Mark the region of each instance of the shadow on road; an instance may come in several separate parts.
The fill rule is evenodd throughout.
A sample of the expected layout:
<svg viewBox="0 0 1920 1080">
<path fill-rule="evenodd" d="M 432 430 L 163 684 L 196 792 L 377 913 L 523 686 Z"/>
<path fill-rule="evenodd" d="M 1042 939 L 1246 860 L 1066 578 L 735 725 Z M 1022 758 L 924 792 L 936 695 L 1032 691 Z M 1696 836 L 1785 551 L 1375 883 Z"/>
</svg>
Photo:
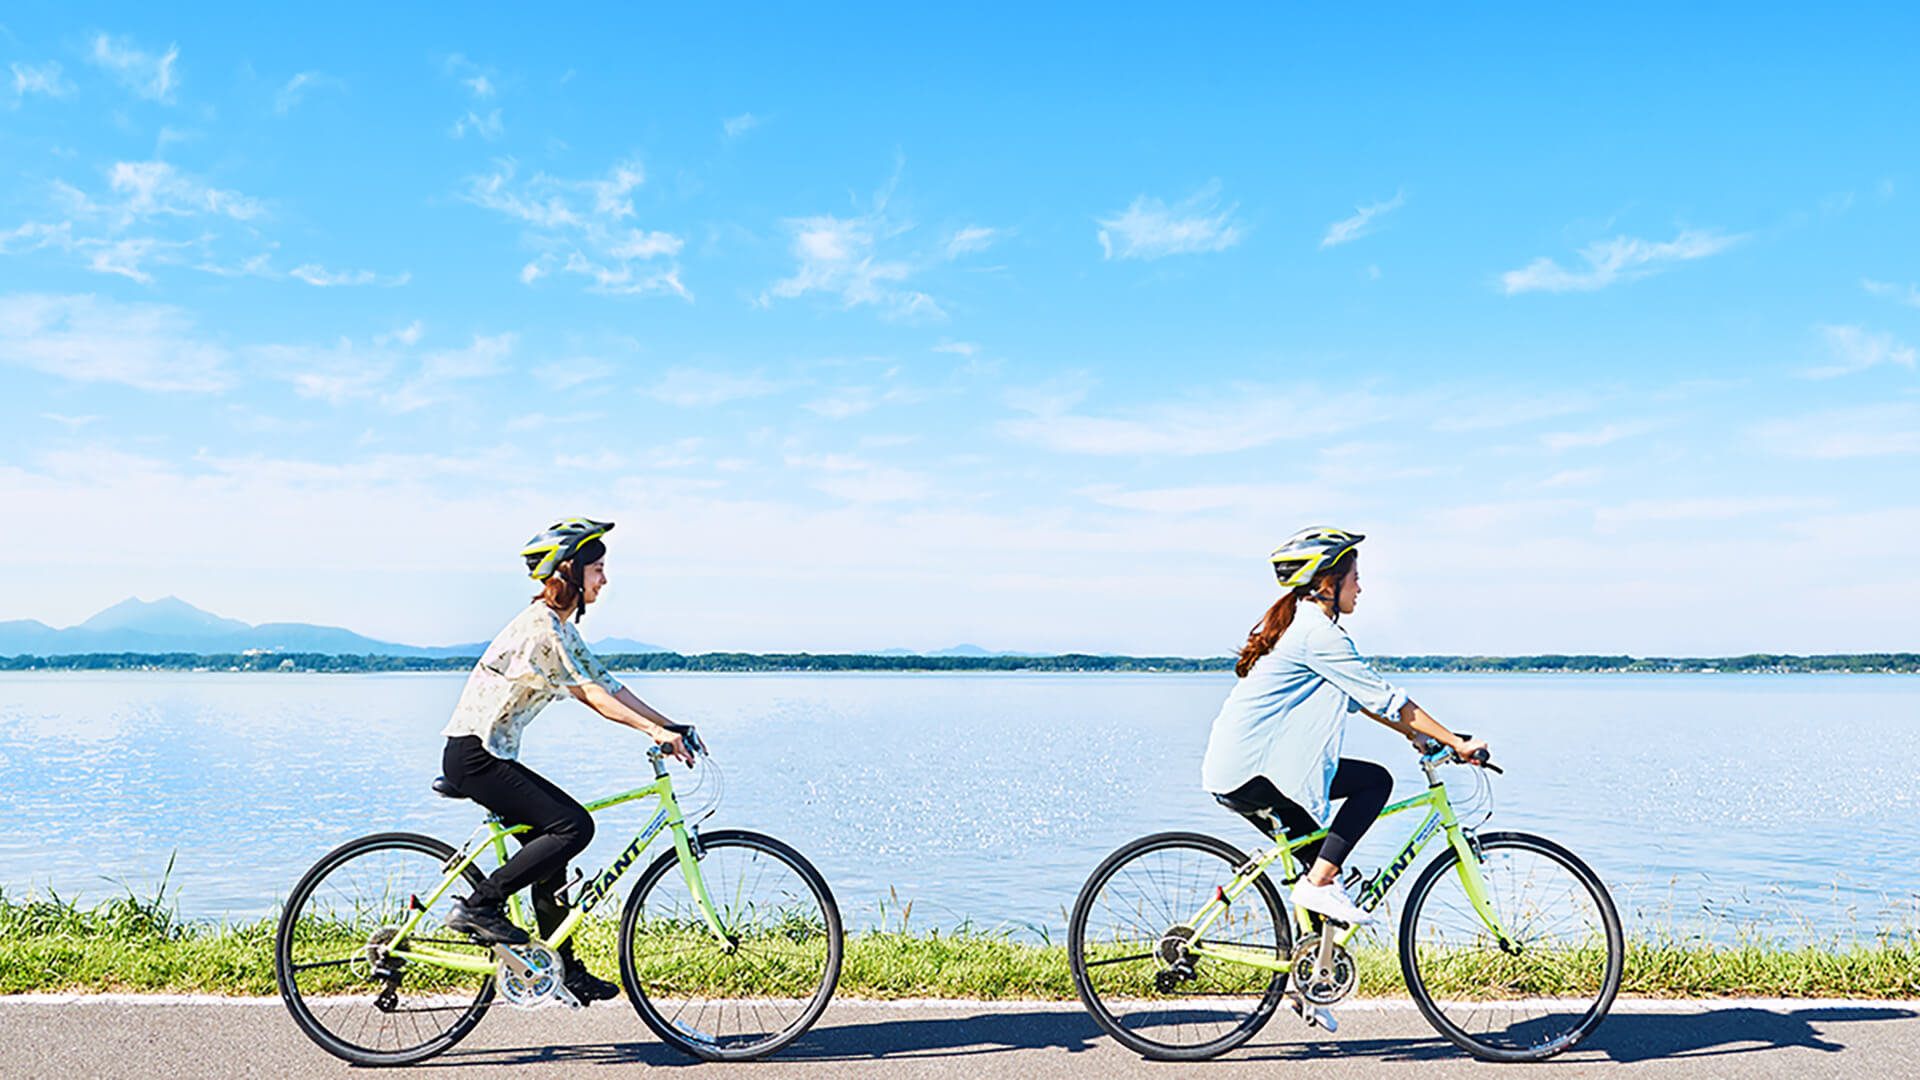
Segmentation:
<svg viewBox="0 0 1920 1080">
<path fill-rule="evenodd" d="M 1828 1052 L 1844 1051 L 1847 1045 L 1828 1036 L 1827 1025 L 1909 1019 L 1919 1014 L 1907 1009 L 1888 1007 L 1809 1008 L 1785 1012 L 1764 1009 L 1733 1007 L 1705 1013 L 1616 1013 L 1605 1019 L 1596 1032 L 1571 1053 L 1574 1059 L 1599 1057 L 1625 1064 L 1652 1060 L 1723 1056 L 1798 1047 Z M 1258 1044 L 1235 1055 L 1249 1060 L 1300 1060 L 1325 1056 L 1375 1057 L 1385 1061 L 1422 1061 L 1466 1057 L 1465 1053 L 1441 1038 L 1347 1039 L 1317 1035 L 1309 1040 L 1278 1045 Z"/>
<path fill-rule="evenodd" d="M 1786 1012 L 1734 1007 L 1703 1013 L 1615 1013 L 1569 1057 L 1575 1060 L 1609 1059 L 1620 1063 L 1742 1054 L 1797 1047 L 1832 1052 L 1847 1049 L 1828 1029 L 1839 1024 L 1911 1019 L 1920 1013 L 1893 1007 L 1808 1008 Z M 1075 1053 L 1090 1049 L 1104 1036 L 1084 1012 L 1047 1011 L 1043 1012 L 991 1012 L 962 1017 L 914 1017 L 909 1012 L 870 1022 L 834 1024 L 832 1016 L 778 1056 L 781 1060 L 830 1062 L 889 1058 L 962 1057 L 1031 1049 L 1055 1049 Z M 519 1066 L 553 1063 L 590 1065 L 644 1064 L 656 1066 L 692 1065 L 698 1062 L 657 1041 L 449 1051 L 429 1066 Z M 1465 1053 L 1437 1036 L 1389 1038 L 1328 1037 L 1317 1033 L 1305 1040 L 1255 1044 L 1229 1055 L 1229 1061 L 1290 1061 L 1334 1057 L 1370 1057 L 1389 1062 L 1465 1059 Z M 1285 1033 L 1285 1017 L 1280 1017 L 1266 1034 Z"/>
<path fill-rule="evenodd" d="M 1089 1049 L 1102 1033 L 1090 1018 L 1079 1012 L 1050 1011 L 1023 1013 L 988 1013 L 963 1017 L 916 1017 L 907 1012 L 879 1021 L 835 1025 L 831 1014 L 810 1032 L 776 1056 L 782 1061 L 843 1061 L 888 1058 L 969 1056 L 1025 1049 L 1056 1049 L 1074 1053 Z M 660 1042 L 649 1042 L 451 1051 L 428 1064 L 455 1066 L 518 1066 L 547 1063 L 680 1065 L 699 1063 Z"/>
</svg>

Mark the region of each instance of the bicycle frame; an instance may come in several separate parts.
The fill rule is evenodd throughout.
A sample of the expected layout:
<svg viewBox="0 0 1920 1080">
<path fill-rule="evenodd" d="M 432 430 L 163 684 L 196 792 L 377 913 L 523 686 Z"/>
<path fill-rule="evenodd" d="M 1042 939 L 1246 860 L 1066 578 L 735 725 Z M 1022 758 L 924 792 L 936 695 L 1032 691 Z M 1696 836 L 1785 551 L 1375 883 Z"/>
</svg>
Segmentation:
<svg viewBox="0 0 1920 1080">
<path fill-rule="evenodd" d="M 1357 905 L 1368 912 L 1374 910 L 1435 835 L 1443 831 L 1459 858 L 1459 872 L 1464 889 L 1482 921 L 1503 946 L 1509 939 L 1489 900 L 1473 838 L 1458 822 L 1443 782 L 1434 775 L 1433 766 L 1443 755 L 1431 755 L 1421 759 L 1430 784 L 1426 793 L 1386 806 L 1375 821 L 1418 807 L 1428 808 L 1424 821 L 1387 865 L 1363 886 Z M 1323 829 L 1299 838 L 1288 838 L 1270 850 L 1255 853 L 1227 885 L 1216 888 L 1215 895 L 1186 923 L 1193 928 L 1189 949 L 1192 954 L 1274 971 L 1291 970 L 1292 957 L 1276 956 L 1242 946 L 1207 942 L 1205 933 L 1274 862 L 1282 862 L 1282 880 L 1290 880 L 1305 871 L 1293 852 L 1326 837 L 1328 830 Z M 1306 934 L 1314 931 L 1308 911 L 1296 909 L 1294 915 Z M 1343 946 L 1359 928 L 1348 926 L 1334 934 L 1334 942 Z"/>
<path fill-rule="evenodd" d="M 687 827 L 658 749 L 648 751 L 656 776 L 652 783 L 584 804 L 589 814 L 648 797 L 657 797 L 660 805 L 655 815 L 611 864 L 588 879 L 575 904 L 549 940 L 533 936 L 534 943 L 555 947 L 570 939 L 584 918 L 615 890 L 616 885 L 657 835 L 664 831 L 669 833 L 679 866 L 705 923 L 722 940 L 729 936 L 705 887 L 698 861 L 698 836 Z M 529 830 L 528 826 L 506 826 L 491 813 L 449 862 L 443 877 L 426 900 L 409 896 L 410 915 L 391 940 L 405 943 L 425 914 L 463 876 L 465 869 L 490 848 L 503 864 L 508 858 L 506 838 Z M 454 952 L 420 943 L 390 950 L 388 955 L 451 969 L 485 974 L 495 970 L 492 955 Z M 519 922 L 530 923 L 526 902 L 518 894 L 510 900 Z"/>
</svg>

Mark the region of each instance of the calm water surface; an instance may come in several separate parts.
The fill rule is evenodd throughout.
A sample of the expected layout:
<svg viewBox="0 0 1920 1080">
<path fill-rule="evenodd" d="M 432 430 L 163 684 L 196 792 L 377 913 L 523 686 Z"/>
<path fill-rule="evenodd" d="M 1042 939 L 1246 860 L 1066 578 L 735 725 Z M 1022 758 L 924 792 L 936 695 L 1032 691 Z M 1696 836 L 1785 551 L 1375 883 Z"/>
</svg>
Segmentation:
<svg viewBox="0 0 1920 1080">
<path fill-rule="evenodd" d="M 700 724 L 723 773 L 679 774 L 689 810 L 725 787 L 713 824 L 763 829 L 796 845 L 824 871 L 853 926 L 896 925 L 908 900 L 912 927 L 975 925 L 1059 936 L 1080 883 L 1105 853 L 1138 834 L 1168 828 L 1207 830 L 1247 847 L 1260 838 L 1198 789 L 1198 765 L 1210 721 L 1231 675 L 784 674 L 632 676 L 628 684 L 671 716 Z M 1909 854 L 1920 845 L 1920 678 L 1889 676 L 1414 676 L 1401 680 L 1442 721 L 1490 739 L 1507 776 L 1494 779 L 1491 825 L 1543 832 L 1583 855 L 1610 883 L 1628 921 L 1729 937 L 1744 928 L 1792 941 L 1920 925 L 1920 877 Z M 472 804 L 439 800 L 428 789 L 464 675 L 292 675 L 197 673 L 9 673 L 0 683 L 0 887 L 100 900 L 127 888 L 147 895 L 174 853 L 178 904 L 193 917 L 265 915 L 306 867 L 334 844 L 374 830 L 419 829 L 458 842 L 478 820 Z M 644 740 L 570 702 L 553 705 L 527 733 L 522 759 L 583 799 L 645 782 Z M 1346 751 L 1393 767 L 1400 798 L 1419 792 L 1419 773 L 1403 740 L 1367 721 L 1351 727 Z M 603 815 L 588 867 L 606 864 L 650 814 L 634 805 Z M 1414 824 L 1406 817 L 1378 826 L 1353 859 L 1364 868 L 1384 862 Z M 1467 770 L 1452 769 L 1457 799 L 1475 793 Z"/>
</svg>

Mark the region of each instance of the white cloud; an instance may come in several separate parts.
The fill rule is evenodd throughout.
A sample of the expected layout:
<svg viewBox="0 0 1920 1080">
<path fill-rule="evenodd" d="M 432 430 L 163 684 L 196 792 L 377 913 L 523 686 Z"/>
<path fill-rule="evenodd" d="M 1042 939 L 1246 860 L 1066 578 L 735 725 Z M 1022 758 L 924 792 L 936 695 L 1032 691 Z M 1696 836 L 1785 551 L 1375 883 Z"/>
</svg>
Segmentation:
<svg viewBox="0 0 1920 1080">
<path fill-rule="evenodd" d="M 1011 235 L 1014 230 L 976 225 L 969 225 L 957 230 L 949 236 L 944 246 L 944 256 L 950 260 L 971 253 L 982 252 Z"/>
<path fill-rule="evenodd" d="M 275 276 L 261 253 L 234 264 L 213 254 L 222 237 L 221 222 L 252 223 L 268 215 L 266 203 L 237 191 L 218 188 L 163 161 L 117 161 L 106 171 L 106 190 L 97 198 L 61 180 L 53 181 L 54 209 L 64 220 L 57 223 L 31 222 L 0 234 L 0 252 L 17 253 L 52 247 L 80 256 L 89 270 L 128 277 L 144 284 L 154 280 L 146 267 L 149 262 L 187 265 L 225 276 L 248 274 Z M 225 234 L 251 245 L 260 243 L 256 229 L 248 228 Z"/>
<path fill-rule="evenodd" d="M 1532 291 L 1561 292 L 1598 290 L 1619 281 L 1628 281 L 1656 273 L 1675 263 L 1706 257 L 1723 251 L 1745 238 L 1741 235 L 1728 235 L 1709 230 L 1682 229 L 1674 240 L 1656 243 L 1625 236 L 1594 242 L 1580 252 L 1587 268 L 1573 271 L 1562 268 L 1551 258 L 1541 257 L 1521 269 L 1501 274 L 1501 289 L 1509 296 Z"/>
<path fill-rule="evenodd" d="M 685 408 L 706 407 L 733 400 L 764 396 L 777 392 L 781 386 L 756 374 L 740 375 L 683 367 L 668 370 L 655 385 L 646 390 L 650 395 L 663 402 Z"/>
<path fill-rule="evenodd" d="M 386 287 L 395 287 L 406 284 L 410 279 L 410 273 L 403 273 L 384 280 L 371 270 L 345 271 L 330 271 L 318 264 L 305 264 L 294 268 L 289 272 L 291 276 L 312 285 L 319 287 L 382 285 Z"/>
<path fill-rule="evenodd" d="M 1894 363 L 1913 370 L 1916 362 L 1916 351 L 1914 347 L 1897 342 L 1890 333 L 1871 334 L 1858 325 L 1827 325 L 1820 328 L 1829 350 L 1835 359 L 1835 363 L 1807 370 L 1803 374 L 1810 378 L 1827 378 L 1862 371 L 1884 363 Z"/>
<path fill-rule="evenodd" d="M 172 104 L 176 80 L 172 67 L 179 55 L 177 46 L 172 44 L 164 55 L 156 56 L 139 48 L 126 38 L 114 39 L 102 32 L 94 38 L 89 58 L 92 63 L 113 74 L 122 86 L 143 98 L 165 104 Z"/>
<path fill-rule="evenodd" d="M 126 304 L 89 295 L 15 294 L 0 297 L 0 361 L 83 382 L 115 382 L 153 391 L 218 392 L 231 382 L 225 367 L 228 350 L 196 337 L 192 318 L 180 308 L 150 303 Z"/>
<path fill-rule="evenodd" d="M 14 102 L 16 106 L 30 94 L 40 94 L 55 98 L 65 98 L 76 90 L 73 84 L 62 77 L 62 65 L 52 60 L 38 66 L 16 62 L 10 64 Z"/>
<path fill-rule="evenodd" d="M 495 87 L 486 75 L 482 74 L 460 80 L 464 85 L 468 86 L 476 98 L 485 99 L 495 95 Z"/>
<path fill-rule="evenodd" d="M 1873 295 L 1886 297 L 1906 306 L 1920 307 L 1920 285 L 1910 284 L 1903 286 L 1897 284 L 1863 279 L 1862 286 Z"/>
<path fill-rule="evenodd" d="M 1030 416 L 1001 422 L 998 429 L 1009 438 L 1061 452 L 1097 455 L 1154 455 L 1187 456 L 1241 451 L 1283 440 L 1322 436 L 1372 422 L 1384 412 L 1382 403 L 1361 391 L 1328 396 L 1306 386 L 1282 392 L 1266 387 L 1240 385 L 1224 398 L 1143 407 L 1126 416 L 1091 416 L 1070 412 L 1084 392 L 1084 387 L 1054 387 L 1008 393 L 1008 404 Z"/>
<path fill-rule="evenodd" d="M 761 125 L 763 121 L 748 112 L 723 120 L 723 133 L 729 139 L 736 138 L 748 131 Z"/>
<path fill-rule="evenodd" d="M 1390 200 L 1358 208 L 1355 216 L 1331 224 L 1319 245 L 1323 249 L 1340 245 L 1359 238 L 1373 231 L 1372 222 L 1377 218 L 1398 208 L 1404 204 L 1404 194 L 1400 193 Z"/>
<path fill-rule="evenodd" d="M 1751 432 L 1766 449 L 1788 456 L 1828 460 L 1836 460 L 1920 452 L 1920 407 L 1905 402 L 1851 408 L 1833 409 L 1756 425 Z"/>
<path fill-rule="evenodd" d="M 533 370 L 532 374 L 554 390 L 565 390 L 611 376 L 615 370 L 612 365 L 593 357 L 577 357 L 566 360 L 547 364 Z"/>
<path fill-rule="evenodd" d="M 803 407 L 814 414 L 833 420 L 840 420 L 869 411 L 877 405 L 878 399 L 871 387 L 846 387 L 825 396 L 804 403 Z"/>
<path fill-rule="evenodd" d="M 1141 258 L 1150 260 L 1177 254 L 1216 252 L 1235 246 L 1244 237 L 1245 228 L 1233 219 L 1238 204 L 1220 208 L 1218 198 L 1219 184 L 1211 183 L 1171 208 L 1159 199 L 1139 195 L 1127 209 L 1109 218 L 1096 219 L 1101 228 L 1097 234 L 1105 259 Z"/>
<path fill-rule="evenodd" d="M 671 232 L 638 228 L 627 222 L 636 215 L 631 194 L 645 183 L 644 168 L 634 159 L 615 164 L 602 179 L 568 180 L 538 172 L 521 180 L 516 162 L 503 158 L 492 173 L 469 178 L 463 199 L 511 218 L 527 228 L 527 241 L 541 253 L 521 267 L 517 277 L 528 286 L 555 272 L 579 275 L 590 279 L 589 291 L 613 295 L 670 293 L 691 301 L 693 296 L 681 280 L 677 257 L 684 247 L 684 238 Z"/>
<path fill-rule="evenodd" d="M 463 138 L 469 131 L 488 141 L 497 141 L 505 134 L 501 110 L 496 108 L 491 110 L 483 117 L 471 109 L 463 117 L 456 120 L 448 132 L 455 139 Z"/>
<path fill-rule="evenodd" d="M 831 454 L 788 456 L 785 460 L 789 466 L 818 473 L 811 486 L 825 493 L 855 503 L 868 504 L 915 501 L 927 496 L 931 486 L 927 477 L 922 474 L 894 467 L 880 466 L 851 455 Z"/>
<path fill-rule="evenodd" d="M 275 95 L 274 106 L 276 113 L 284 115 L 303 101 L 306 94 L 312 90 L 326 88 L 343 88 L 345 84 L 340 80 L 326 75 L 318 71 L 296 73 Z"/>
<path fill-rule="evenodd" d="M 1627 438 L 1647 433 L 1653 429 L 1653 424 L 1641 421 L 1606 424 L 1593 429 L 1549 433 L 1541 436 L 1541 444 L 1549 450 L 1560 451 L 1602 447 Z"/>
<path fill-rule="evenodd" d="M 947 341 L 934 346 L 932 351 L 954 354 L 971 358 L 979 352 L 979 346 L 975 343 L 956 341 Z"/>
<path fill-rule="evenodd" d="M 384 345 L 390 342 L 397 342 L 406 346 L 416 345 L 424 335 L 424 325 L 423 321 L 416 319 L 406 326 L 390 333 L 376 335 L 374 339 L 375 345 Z"/>
<path fill-rule="evenodd" d="M 931 295 L 902 285 L 917 269 L 905 257 L 882 257 L 880 247 L 912 229 L 912 224 L 891 222 L 885 214 L 885 193 L 881 194 L 872 213 L 844 218 L 829 213 L 785 222 L 792 236 L 791 252 L 799 263 L 793 275 L 773 283 L 757 300 L 764 307 L 774 298 L 795 298 L 814 291 L 839 295 L 843 309 L 870 304 L 894 320 L 943 319 L 946 313 Z"/>
<path fill-rule="evenodd" d="M 95 414 L 76 416 L 69 416 L 53 413 L 41 413 L 41 417 L 50 421 L 64 425 L 71 431 L 75 431 L 84 426 L 99 421 L 101 417 Z"/>
<path fill-rule="evenodd" d="M 103 207 L 108 212 L 122 217 L 189 216 L 204 213 L 245 221 L 262 216 L 265 212 L 264 204 L 239 192 L 215 188 L 178 170 L 168 162 L 156 161 L 117 161 L 109 172 L 109 187 L 125 198 L 118 206 Z"/>
<path fill-rule="evenodd" d="M 1648 523 L 1699 520 L 1722 520 L 1738 517 L 1819 510 L 1831 505 L 1831 500 L 1788 496 L 1758 497 L 1732 496 L 1707 496 L 1675 499 L 1637 500 L 1617 506 L 1597 507 L 1594 512 L 1596 527 L 1607 530 Z"/>
</svg>

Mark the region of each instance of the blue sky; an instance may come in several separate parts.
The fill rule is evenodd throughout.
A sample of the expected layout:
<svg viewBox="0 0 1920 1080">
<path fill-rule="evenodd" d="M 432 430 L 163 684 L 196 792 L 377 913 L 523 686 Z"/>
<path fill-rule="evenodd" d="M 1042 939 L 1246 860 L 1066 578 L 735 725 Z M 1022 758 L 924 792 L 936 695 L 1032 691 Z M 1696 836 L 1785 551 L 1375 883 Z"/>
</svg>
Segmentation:
<svg viewBox="0 0 1920 1080">
<path fill-rule="evenodd" d="M 882 7 L 471 13 L 13 5 L 0 20 L 0 538 L 15 573 L 0 614 L 66 625 L 126 596 L 177 595 L 233 618 L 326 622 L 417 644 L 486 637 L 529 591 L 512 552 L 547 521 L 575 513 L 617 519 L 610 590 L 589 629 L 694 649 L 994 648 L 1204 654 L 1229 651 L 1275 593 L 1263 556 L 1294 528 L 1322 521 L 1368 532 L 1357 639 L 1380 652 L 1867 650 L 1919 648 L 1920 214 L 1910 8 L 1757 13 L 1748 6 L 1313 13 L 1262 6 L 1170 21 L 1164 7 L 932 12 Z"/>
</svg>

